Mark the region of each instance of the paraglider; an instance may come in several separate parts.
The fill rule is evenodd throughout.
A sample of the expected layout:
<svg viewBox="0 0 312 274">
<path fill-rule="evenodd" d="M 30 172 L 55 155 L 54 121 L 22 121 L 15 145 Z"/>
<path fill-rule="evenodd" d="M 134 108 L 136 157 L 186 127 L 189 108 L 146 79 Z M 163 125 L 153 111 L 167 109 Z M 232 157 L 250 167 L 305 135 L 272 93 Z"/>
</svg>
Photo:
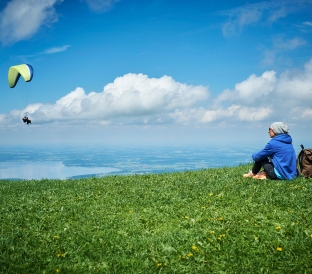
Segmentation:
<svg viewBox="0 0 312 274">
<path fill-rule="evenodd" d="M 10 88 L 14 88 L 16 85 L 21 75 L 25 81 L 25 82 L 29 82 L 32 80 L 34 72 L 32 66 L 28 64 L 21 64 L 19 65 L 12 66 L 9 68 L 8 75 L 8 81 Z M 24 123 L 29 124 L 31 123 L 31 119 L 30 121 L 26 115 L 24 115 L 26 116 L 22 119 Z"/>
<path fill-rule="evenodd" d="M 24 119 L 23 117 L 22 121 L 27 124 L 31 123 L 31 119 L 30 121 L 27 116 L 24 116 Z"/>
<path fill-rule="evenodd" d="M 19 64 L 21 65 L 12 66 L 9 68 L 8 75 L 8 80 L 10 88 L 14 88 L 16 85 L 21 75 L 23 77 L 26 82 L 30 82 L 32 80 L 33 76 L 33 69 L 31 65 L 27 64 Z"/>
</svg>

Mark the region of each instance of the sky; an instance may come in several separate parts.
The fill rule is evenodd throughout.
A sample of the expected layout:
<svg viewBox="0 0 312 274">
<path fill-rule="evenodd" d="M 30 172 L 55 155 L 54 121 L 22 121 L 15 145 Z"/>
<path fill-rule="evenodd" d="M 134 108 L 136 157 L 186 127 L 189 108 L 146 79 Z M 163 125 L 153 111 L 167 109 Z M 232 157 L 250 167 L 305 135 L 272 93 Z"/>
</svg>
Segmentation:
<svg viewBox="0 0 312 274">
<path fill-rule="evenodd" d="M 175 0 L 19 0 L 4 1 L 0 0 L 0 144 L 128 144 L 214 144 L 267 142 L 269 138 L 267 131 L 272 123 L 278 121 L 286 122 L 290 129 L 290 134 L 296 143 L 311 143 L 312 129 L 312 0 L 257 1 Z M 30 83 L 20 78 L 15 88 L 10 88 L 8 84 L 8 69 L 12 66 L 26 63 L 34 68 L 34 76 Z M 28 115 L 33 124 L 26 125 L 22 122 L 23 115 Z"/>
</svg>

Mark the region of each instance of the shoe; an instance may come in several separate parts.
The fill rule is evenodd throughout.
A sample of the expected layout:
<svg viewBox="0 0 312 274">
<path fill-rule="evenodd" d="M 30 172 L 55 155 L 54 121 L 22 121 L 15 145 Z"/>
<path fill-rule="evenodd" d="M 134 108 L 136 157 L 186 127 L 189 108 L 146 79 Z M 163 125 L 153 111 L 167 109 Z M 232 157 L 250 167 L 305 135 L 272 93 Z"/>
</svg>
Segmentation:
<svg viewBox="0 0 312 274">
<path fill-rule="evenodd" d="M 246 174 L 243 174 L 243 176 L 244 178 L 253 177 L 256 175 L 254 174 L 253 174 L 251 170 Z"/>
<path fill-rule="evenodd" d="M 259 173 L 254 176 L 253 175 L 253 179 L 258 179 L 263 180 L 267 179 L 266 174 L 267 173 L 263 171 Z"/>
</svg>

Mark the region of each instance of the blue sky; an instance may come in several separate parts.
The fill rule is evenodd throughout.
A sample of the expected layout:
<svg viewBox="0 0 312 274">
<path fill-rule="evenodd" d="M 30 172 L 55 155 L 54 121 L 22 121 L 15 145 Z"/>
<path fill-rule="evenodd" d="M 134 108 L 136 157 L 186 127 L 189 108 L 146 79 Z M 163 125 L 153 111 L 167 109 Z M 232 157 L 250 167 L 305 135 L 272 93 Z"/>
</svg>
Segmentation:
<svg viewBox="0 0 312 274">
<path fill-rule="evenodd" d="M 245 1 L 107 0 L 13 0 L 0 2 L 0 93 L 0 143 L 21 143 L 21 136 L 30 143 L 138 143 L 156 143 L 169 144 L 186 143 L 237 142 L 268 141 L 267 128 L 275 121 L 284 121 L 289 125 L 293 138 L 298 142 L 309 141 L 312 131 L 312 0 L 280 1 Z M 32 64 L 34 71 L 33 81 L 26 83 L 21 78 L 14 89 L 8 88 L 7 73 L 10 66 L 22 63 Z M 20 119 L 26 114 L 32 121 L 32 125 L 24 125 Z"/>
</svg>

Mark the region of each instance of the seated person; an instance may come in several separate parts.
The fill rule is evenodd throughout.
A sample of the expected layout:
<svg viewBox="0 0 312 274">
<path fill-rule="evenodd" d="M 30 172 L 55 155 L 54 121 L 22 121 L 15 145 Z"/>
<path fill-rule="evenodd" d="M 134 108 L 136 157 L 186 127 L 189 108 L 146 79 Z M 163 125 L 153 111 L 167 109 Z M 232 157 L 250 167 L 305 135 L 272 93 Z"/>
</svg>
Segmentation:
<svg viewBox="0 0 312 274">
<path fill-rule="evenodd" d="M 268 132 L 270 136 L 271 140 L 267 144 L 262 150 L 252 155 L 254 162 L 252 169 L 248 173 L 243 175 L 244 178 L 251 177 L 257 179 L 265 179 L 268 177 L 273 180 L 278 179 L 286 179 L 291 180 L 295 178 L 297 174 L 296 157 L 295 151 L 292 144 L 292 137 L 288 134 L 289 132 L 288 126 L 283 122 L 274 122 L 270 127 Z M 261 168 L 265 169 L 260 173 Z"/>
</svg>

